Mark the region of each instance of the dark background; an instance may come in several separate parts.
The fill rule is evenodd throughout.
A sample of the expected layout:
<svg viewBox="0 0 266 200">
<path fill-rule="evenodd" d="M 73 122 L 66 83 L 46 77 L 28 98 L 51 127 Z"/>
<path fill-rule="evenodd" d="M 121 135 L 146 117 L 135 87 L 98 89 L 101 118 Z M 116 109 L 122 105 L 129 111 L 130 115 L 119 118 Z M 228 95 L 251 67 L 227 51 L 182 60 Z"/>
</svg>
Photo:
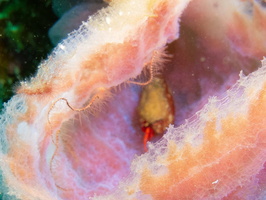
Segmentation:
<svg viewBox="0 0 266 200">
<path fill-rule="evenodd" d="M 54 24 L 58 18 L 54 13 L 52 9 L 52 0 L 0 0 L 0 110 L 2 110 L 4 102 L 8 101 L 15 91 L 20 82 L 35 74 L 37 67 L 41 60 L 45 59 L 51 51 L 53 47 L 48 37 L 48 29 Z"/>
</svg>

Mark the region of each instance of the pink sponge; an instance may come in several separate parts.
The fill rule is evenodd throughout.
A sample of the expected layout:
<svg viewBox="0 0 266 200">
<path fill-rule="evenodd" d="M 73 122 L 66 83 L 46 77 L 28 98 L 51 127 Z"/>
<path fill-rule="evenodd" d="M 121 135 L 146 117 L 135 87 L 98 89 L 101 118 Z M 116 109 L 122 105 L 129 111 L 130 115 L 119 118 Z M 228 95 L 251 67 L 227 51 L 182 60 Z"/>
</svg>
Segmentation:
<svg viewBox="0 0 266 200">
<path fill-rule="evenodd" d="M 1 169 L 3 178 L 2 193 L 12 195 L 19 199 L 79 199 L 261 199 L 265 198 L 265 187 L 266 135 L 265 131 L 266 87 L 266 65 L 264 60 L 261 68 L 257 69 L 260 56 L 266 54 L 264 28 L 255 25 L 249 18 L 253 17 L 258 25 L 262 23 L 256 15 L 245 14 L 246 2 L 235 0 L 230 1 L 206 0 L 183 0 L 117 0 L 111 2 L 109 6 L 91 17 L 76 31 L 72 32 L 68 38 L 59 44 L 48 58 L 40 64 L 37 74 L 29 80 L 21 83 L 16 95 L 5 105 L 5 109 L 0 119 L 1 131 L 0 153 Z M 162 75 L 171 89 L 176 109 L 175 126 L 184 123 L 178 127 L 170 126 L 162 139 L 153 144 L 149 143 L 148 152 L 144 154 L 137 110 L 141 88 L 128 83 L 141 73 L 146 64 L 152 61 L 154 52 L 160 52 L 169 42 L 174 42 L 167 49 L 173 54 L 172 61 L 165 66 L 165 71 Z M 258 5 L 258 1 L 250 1 L 253 8 L 265 19 L 265 11 Z M 184 10 L 182 25 L 185 31 L 179 31 L 179 21 Z M 240 68 L 245 70 L 240 75 L 240 79 L 233 85 Z M 247 24 L 257 36 L 252 40 L 251 30 L 240 24 Z M 211 84 L 206 81 L 209 75 L 213 75 Z M 210 94 L 220 96 L 207 99 Z M 238 41 L 247 39 L 247 44 Z M 155 59 L 155 65 L 162 62 Z M 180 36 L 180 41 L 172 41 Z M 186 91 L 194 92 L 187 96 Z M 245 66 L 253 66 L 246 70 Z M 252 48 L 247 48 L 248 43 Z"/>
</svg>

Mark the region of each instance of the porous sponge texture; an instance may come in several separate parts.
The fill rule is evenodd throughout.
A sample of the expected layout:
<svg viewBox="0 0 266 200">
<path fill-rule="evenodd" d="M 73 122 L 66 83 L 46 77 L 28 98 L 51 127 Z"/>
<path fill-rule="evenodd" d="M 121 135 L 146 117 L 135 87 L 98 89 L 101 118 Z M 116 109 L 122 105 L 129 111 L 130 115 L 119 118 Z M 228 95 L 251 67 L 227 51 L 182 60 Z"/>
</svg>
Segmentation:
<svg viewBox="0 0 266 200">
<path fill-rule="evenodd" d="M 20 199 L 87 199 L 96 189 L 101 193 L 108 191 L 111 187 L 104 185 L 95 186 L 96 182 L 89 188 L 76 178 L 79 172 L 73 167 L 66 150 L 61 148 L 68 143 L 68 139 L 58 141 L 56 138 L 60 129 L 62 137 L 68 131 L 66 127 L 72 127 L 66 122 L 71 119 L 76 120 L 75 113 L 62 100 L 54 105 L 59 98 L 64 98 L 75 108 L 81 107 L 100 91 L 109 89 L 122 83 L 140 74 L 144 66 L 151 58 L 153 51 L 164 47 L 166 43 L 171 41 L 177 37 L 179 27 L 177 21 L 189 1 L 138 0 L 124 1 L 111 1 L 109 7 L 102 10 L 82 24 L 78 30 L 71 33 L 68 38 L 60 43 L 46 60 L 42 62 L 36 75 L 27 81 L 22 82 L 15 95 L 6 106 L 1 118 L 1 166 L 4 182 L 8 189 L 8 193 Z M 118 140 L 116 148 L 129 145 L 128 140 L 124 143 Z M 91 124 L 90 131 L 99 130 Z M 79 130 L 76 128 L 71 132 L 80 134 Z M 129 127 L 128 132 L 134 132 Z M 74 154 L 70 156 L 76 158 Z M 63 193 L 64 189 L 68 192 Z M 134 155 L 134 149 L 131 154 Z M 63 184 L 64 188 L 59 186 Z"/>
</svg>

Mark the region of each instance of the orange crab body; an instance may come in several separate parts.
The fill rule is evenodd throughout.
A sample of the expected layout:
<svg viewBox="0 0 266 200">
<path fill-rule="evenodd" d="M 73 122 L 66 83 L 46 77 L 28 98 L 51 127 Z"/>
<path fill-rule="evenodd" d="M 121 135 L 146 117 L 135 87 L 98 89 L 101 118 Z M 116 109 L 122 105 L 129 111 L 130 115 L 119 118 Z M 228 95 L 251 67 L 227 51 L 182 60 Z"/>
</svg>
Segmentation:
<svg viewBox="0 0 266 200">
<path fill-rule="evenodd" d="M 152 82 L 148 85 L 144 87 L 141 96 L 138 111 L 140 117 L 140 121 L 144 135 L 143 142 L 145 152 L 147 149 L 147 142 L 151 140 L 155 135 L 162 135 L 167 127 L 174 122 L 174 107 L 173 98 L 164 79 L 160 78 L 154 78 Z"/>
</svg>

